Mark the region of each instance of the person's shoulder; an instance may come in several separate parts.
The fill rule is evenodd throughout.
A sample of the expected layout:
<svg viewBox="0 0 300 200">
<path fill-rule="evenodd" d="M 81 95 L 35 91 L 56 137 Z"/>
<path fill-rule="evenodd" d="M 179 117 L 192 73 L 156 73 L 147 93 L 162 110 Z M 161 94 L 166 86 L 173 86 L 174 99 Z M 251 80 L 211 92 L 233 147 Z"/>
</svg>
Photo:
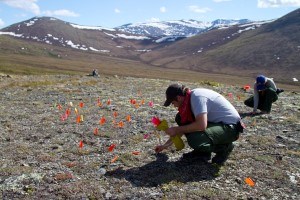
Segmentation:
<svg viewBox="0 0 300 200">
<path fill-rule="evenodd" d="M 201 94 L 206 93 L 208 89 L 204 88 L 194 88 L 196 89 L 192 89 L 191 92 L 193 94 Z"/>
<path fill-rule="evenodd" d="M 192 91 L 212 91 L 212 90 L 205 88 L 196 88 L 194 89 L 190 90 Z"/>
<path fill-rule="evenodd" d="M 192 95 L 194 95 L 200 97 L 198 96 L 202 97 L 200 96 L 204 97 L 207 97 L 219 95 L 220 94 L 215 91 L 210 89 L 204 88 L 197 88 L 192 90 Z"/>
<path fill-rule="evenodd" d="M 266 81 L 267 79 L 266 84 L 275 84 L 275 80 L 274 82 L 273 78 L 267 78 Z"/>
</svg>

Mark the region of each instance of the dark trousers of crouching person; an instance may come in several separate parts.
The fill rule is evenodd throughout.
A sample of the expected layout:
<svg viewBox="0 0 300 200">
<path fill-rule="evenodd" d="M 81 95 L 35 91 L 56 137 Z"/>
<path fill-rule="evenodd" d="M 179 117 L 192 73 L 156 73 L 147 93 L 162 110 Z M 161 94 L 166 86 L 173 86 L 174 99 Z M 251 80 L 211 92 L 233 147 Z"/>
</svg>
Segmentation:
<svg viewBox="0 0 300 200">
<path fill-rule="evenodd" d="M 187 133 L 185 134 L 188 143 L 191 148 L 196 152 L 209 154 L 213 152 L 217 154 L 211 161 L 220 164 L 224 163 L 228 157 L 228 156 L 233 149 L 233 142 L 239 138 L 240 131 L 239 131 L 237 125 L 233 124 L 229 125 L 221 123 L 212 123 L 208 122 L 207 127 L 204 131 L 198 131 Z M 180 126 L 187 124 L 181 124 L 181 118 L 178 112 L 175 118 L 176 123 Z"/>
<path fill-rule="evenodd" d="M 266 111 L 264 112 L 270 113 L 271 112 L 272 104 L 273 103 L 278 100 L 278 96 L 275 90 L 271 88 L 268 88 L 264 90 L 259 92 L 259 97 L 257 110 L 258 109 L 262 111 Z M 251 96 L 251 97 L 244 101 L 244 104 L 249 107 L 254 107 L 254 96 Z"/>
</svg>

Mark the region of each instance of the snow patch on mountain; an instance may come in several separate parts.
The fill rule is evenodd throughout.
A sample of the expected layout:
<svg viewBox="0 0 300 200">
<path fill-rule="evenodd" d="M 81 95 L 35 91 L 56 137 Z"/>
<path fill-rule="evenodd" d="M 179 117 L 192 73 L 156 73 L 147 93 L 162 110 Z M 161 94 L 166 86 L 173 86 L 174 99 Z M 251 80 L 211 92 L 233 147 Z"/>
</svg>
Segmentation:
<svg viewBox="0 0 300 200">
<path fill-rule="evenodd" d="M 76 29 L 91 30 L 100 31 L 112 39 L 119 38 L 130 40 L 150 40 L 155 43 L 172 42 L 206 32 L 213 29 L 223 29 L 228 28 L 234 25 L 239 25 L 240 30 L 224 39 L 229 39 L 233 36 L 249 30 L 255 29 L 265 23 L 268 23 L 272 21 L 254 22 L 245 19 L 243 20 L 229 20 L 219 19 L 211 22 L 205 22 L 194 20 L 176 20 L 161 22 L 138 23 L 134 24 L 127 24 L 113 29 L 109 28 L 88 26 L 84 26 L 66 22 L 62 22 Z M 44 24 L 48 20 L 58 20 L 54 18 L 43 17 L 45 18 L 33 18 L 18 24 L 14 26 L 14 25 L 2 30 L 1 35 L 8 35 L 25 39 L 29 39 L 50 44 L 58 44 L 65 47 L 66 46 L 85 51 L 91 50 L 90 51 L 106 53 L 111 51 L 103 49 L 102 50 L 86 44 L 81 44 L 85 41 L 75 41 L 61 35 L 61 34 L 55 32 L 42 34 L 40 31 L 28 31 L 28 29 L 36 29 L 39 25 L 38 20 L 45 20 Z M 138 50 L 137 51 L 145 52 L 150 51 L 146 49 Z M 202 52 L 204 49 L 200 49 L 198 53 Z M 115 46 L 118 48 L 124 48 L 121 46 Z M 24 26 L 29 27 L 23 30 Z"/>
<path fill-rule="evenodd" d="M 244 19 L 240 20 L 229 20 L 219 19 L 211 22 L 205 22 L 193 20 L 176 20 L 161 22 L 136 23 L 134 24 L 126 24 L 115 28 L 116 30 L 128 33 L 143 35 L 160 36 L 184 36 L 186 37 L 196 35 L 203 32 L 216 28 L 224 28 L 235 25 L 248 23 L 252 21 Z"/>
<path fill-rule="evenodd" d="M 123 34 L 116 34 L 118 37 L 128 39 L 142 40 L 151 39 L 149 37 L 141 36 L 131 36 Z"/>
<path fill-rule="evenodd" d="M 70 23 L 71 26 L 75 28 L 82 29 L 94 30 L 98 30 L 100 31 L 102 30 L 115 31 L 115 29 L 106 28 L 102 27 L 86 26 L 74 24 Z"/>
</svg>

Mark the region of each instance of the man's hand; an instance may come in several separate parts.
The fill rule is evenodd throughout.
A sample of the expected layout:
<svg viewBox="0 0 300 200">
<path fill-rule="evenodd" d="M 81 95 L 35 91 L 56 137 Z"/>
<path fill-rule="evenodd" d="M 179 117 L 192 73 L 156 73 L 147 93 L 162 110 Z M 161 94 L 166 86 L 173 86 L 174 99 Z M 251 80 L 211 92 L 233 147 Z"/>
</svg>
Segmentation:
<svg viewBox="0 0 300 200">
<path fill-rule="evenodd" d="M 177 131 L 177 127 L 171 127 L 165 130 L 165 132 L 166 134 L 172 137 L 172 136 L 176 136 L 177 132 L 175 131 Z"/>
<path fill-rule="evenodd" d="M 165 144 L 156 146 L 154 150 L 155 150 L 156 153 L 158 153 L 164 150 L 165 149 L 166 149 L 173 144 L 171 138 L 169 138 L 166 142 Z"/>
<path fill-rule="evenodd" d="M 164 150 L 165 148 L 165 146 L 163 145 L 159 145 L 155 147 L 155 152 L 158 153 Z"/>
</svg>

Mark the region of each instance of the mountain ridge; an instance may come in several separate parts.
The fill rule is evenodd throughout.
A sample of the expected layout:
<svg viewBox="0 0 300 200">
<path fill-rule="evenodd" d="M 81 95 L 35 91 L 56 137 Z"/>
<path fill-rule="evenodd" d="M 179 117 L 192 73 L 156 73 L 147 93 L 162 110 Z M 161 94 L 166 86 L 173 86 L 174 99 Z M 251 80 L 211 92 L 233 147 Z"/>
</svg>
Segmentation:
<svg viewBox="0 0 300 200">
<path fill-rule="evenodd" d="M 228 20 L 222 19 L 218 19 L 211 22 L 206 22 L 194 20 L 178 20 L 151 22 L 127 24 L 117 27 L 114 29 L 121 31 L 134 34 L 156 36 L 181 36 L 188 37 L 202 33 L 212 29 L 226 27 L 238 24 L 244 24 L 253 22 L 247 19 L 235 20 L 230 19 Z"/>
<path fill-rule="evenodd" d="M 189 33 L 180 36 L 167 34 L 149 35 L 139 35 L 126 32 L 120 30 L 97 27 L 92 28 L 71 23 L 52 18 L 35 18 L 9 26 L 1 30 L 0 34 L 5 34 L 31 42 L 41 42 L 51 46 L 59 46 L 63 48 L 67 48 L 66 51 L 82 51 L 76 53 L 76 59 L 83 59 L 87 56 L 96 62 L 103 62 L 103 58 L 112 59 L 120 58 L 130 60 L 141 63 L 145 66 L 188 70 L 209 73 L 229 74 L 239 76 L 243 76 L 254 77 L 258 74 L 263 73 L 282 81 L 296 77 L 300 75 L 298 64 L 300 62 L 298 54 L 300 50 L 299 43 L 299 16 L 300 8 L 276 20 L 232 25 L 224 25 L 225 21 L 214 20 L 218 24 L 223 23 L 223 25 L 208 28 L 204 31 L 195 35 Z M 0 47 L 0 52 L 5 54 L 9 52 L 4 47 Z M 60 59 L 67 59 L 62 51 Z M 127 24 L 127 28 L 133 24 Z M 191 23 L 196 21 L 188 21 Z"/>
</svg>

